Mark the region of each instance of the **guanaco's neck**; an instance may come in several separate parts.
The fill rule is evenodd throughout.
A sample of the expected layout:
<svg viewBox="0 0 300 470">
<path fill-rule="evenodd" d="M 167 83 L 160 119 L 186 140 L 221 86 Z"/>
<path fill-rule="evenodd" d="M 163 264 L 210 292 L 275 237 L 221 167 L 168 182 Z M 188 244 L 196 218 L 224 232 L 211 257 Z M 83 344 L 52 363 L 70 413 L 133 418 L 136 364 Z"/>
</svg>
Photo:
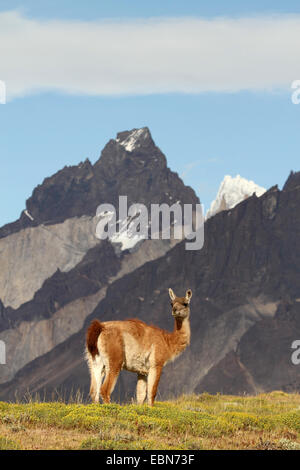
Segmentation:
<svg viewBox="0 0 300 470">
<path fill-rule="evenodd" d="M 177 356 L 189 345 L 190 341 L 190 322 L 188 318 L 183 319 L 175 318 L 174 330 L 170 335 L 170 351 L 172 356 Z"/>
</svg>

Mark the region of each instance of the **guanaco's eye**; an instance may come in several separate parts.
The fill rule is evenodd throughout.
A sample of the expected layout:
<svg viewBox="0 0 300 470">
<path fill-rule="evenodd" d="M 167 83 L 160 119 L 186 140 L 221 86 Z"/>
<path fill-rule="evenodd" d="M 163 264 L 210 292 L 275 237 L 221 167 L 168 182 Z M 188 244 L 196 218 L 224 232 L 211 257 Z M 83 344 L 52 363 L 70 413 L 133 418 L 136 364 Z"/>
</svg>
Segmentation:
<svg viewBox="0 0 300 470">
<path fill-rule="evenodd" d="M 184 307 L 187 307 L 188 305 L 188 303 L 183 303 Z"/>
<path fill-rule="evenodd" d="M 173 308 L 173 304 L 171 300 L 170 304 Z"/>
</svg>

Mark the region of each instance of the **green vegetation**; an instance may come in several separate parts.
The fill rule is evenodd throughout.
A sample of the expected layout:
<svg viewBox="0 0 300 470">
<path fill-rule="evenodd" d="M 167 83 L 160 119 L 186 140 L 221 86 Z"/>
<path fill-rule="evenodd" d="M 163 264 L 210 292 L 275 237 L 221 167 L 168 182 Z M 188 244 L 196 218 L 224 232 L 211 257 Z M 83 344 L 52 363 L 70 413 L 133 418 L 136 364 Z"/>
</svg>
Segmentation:
<svg viewBox="0 0 300 470">
<path fill-rule="evenodd" d="M 183 396 L 175 400 L 157 403 L 152 407 L 132 404 L 124 405 L 65 404 L 60 402 L 15 404 L 0 402 L 0 449 L 53 449 L 57 448 L 76 449 L 156 449 L 300 449 L 300 395 L 281 392 L 273 392 L 252 397 L 243 397 L 206 394 Z M 13 439 L 16 434 L 18 438 L 18 443 Z"/>
<path fill-rule="evenodd" d="M 0 436 L 0 450 L 20 450 L 21 448 L 21 446 L 16 442 L 12 440 L 5 438 L 7 437 Z"/>
</svg>

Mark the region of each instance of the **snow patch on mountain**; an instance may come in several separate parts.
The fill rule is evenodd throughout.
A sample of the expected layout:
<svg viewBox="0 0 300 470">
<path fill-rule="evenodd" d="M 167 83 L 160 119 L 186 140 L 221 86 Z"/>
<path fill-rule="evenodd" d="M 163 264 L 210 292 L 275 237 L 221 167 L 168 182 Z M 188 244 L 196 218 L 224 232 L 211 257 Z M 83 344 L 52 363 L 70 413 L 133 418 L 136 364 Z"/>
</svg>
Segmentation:
<svg viewBox="0 0 300 470">
<path fill-rule="evenodd" d="M 144 134 L 145 134 L 145 128 L 143 128 L 139 129 L 133 130 L 125 140 L 121 141 L 120 138 L 117 138 L 116 141 L 125 148 L 126 151 L 131 152 L 138 146 L 140 137 Z"/>
<path fill-rule="evenodd" d="M 145 236 L 141 233 L 136 233 L 135 220 L 140 214 L 138 211 L 132 214 L 125 219 L 116 221 L 115 218 L 115 213 L 111 211 L 102 212 L 97 214 L 100 223 L 97 226 L 96 233 L 96 237 L 100 239 L 106 238 L 106 234 L 103 238 L 103 232 L 105 232 L 109 235 L 107 237 L 112 244 L 119 244 L 121 251 L 133 249 L 139 242 L 145 240 Z"/>
<path fill-rule="evenodd" d="M 224 210 L 228 210 L 234 207 L 241 202 L 251 196 L 255 193 L 258 198 L 265 193 L 266 189 L 258 185 L 254 182 L 246 179 L 237 174 L 236 178 L 229 175 L 226 175 L 223 180 L 219 188 L 216 199 L 212 202 L 210 207 L 206 215 L 206 220 L 219 212 Z"/>
</svg>

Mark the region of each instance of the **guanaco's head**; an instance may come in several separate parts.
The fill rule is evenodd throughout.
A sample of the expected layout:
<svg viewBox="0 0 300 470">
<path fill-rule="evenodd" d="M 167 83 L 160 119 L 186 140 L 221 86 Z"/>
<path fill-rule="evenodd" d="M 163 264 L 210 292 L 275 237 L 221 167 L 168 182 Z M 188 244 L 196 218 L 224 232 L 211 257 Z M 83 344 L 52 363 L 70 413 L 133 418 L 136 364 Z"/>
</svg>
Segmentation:
<svg viewBox="0 0 300 470">
<path fill-rule="evenodd" d="M 176 318 L 182 318 L 180 319 L 188 318 L 190 313 L 190 307 L 189 309 L 190 300 L 192 296 L 192 292 L 191 289 L 187 289 L 185 297 L 178 297 L 176 296 L 171 288 L 169 288 L 169 294 L 171 301 L 172 311 L 172 315 Z"/>
</svg>

